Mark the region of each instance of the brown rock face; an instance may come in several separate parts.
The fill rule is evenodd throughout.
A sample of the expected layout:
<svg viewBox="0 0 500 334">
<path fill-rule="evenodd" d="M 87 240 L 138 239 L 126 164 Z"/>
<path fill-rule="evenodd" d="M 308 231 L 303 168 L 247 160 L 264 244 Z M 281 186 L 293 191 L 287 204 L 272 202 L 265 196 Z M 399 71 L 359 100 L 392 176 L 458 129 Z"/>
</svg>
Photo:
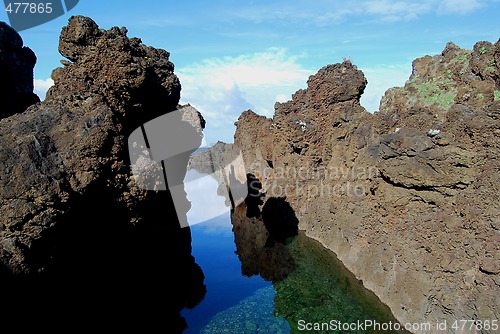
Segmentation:
<svg viewBox="0 0 500 334">
<path fill-rule="evenodd" d="M 61 34 L 60 52 L 71 61 L 63 61 L 64 67 L 53 71 L 54 86 L 50 89 L 44 102 L 32 106 L 24 112 L 0 120 L 0 253 L 0 280 L 11 287 L 3 296 L 4 303 L 0 311 L 7 318 L 21 314 L 39 324 L 35 318 L 49 319 L 55 316 L 90 327 L 103 323 L 129 327 L 139 324 L 142 328 L 168 326 L 169 331 L 180 332 L 184 324 L 178 313 L 183 307 L 196 305 L 204 296 L 203 274 L 191 255 L 191 237 L 189 228 L 181 229 L 168 192 L 147 192 L 136 187 L 131 176 L 127 139 L 130 133 L 145 122 L 175 109 L 179 101 L 180 85 L 167 52 L 143 45 L 139 39 L 126 37 L 126 28 L 102 30 L 89 18 L 73 16 Z M 0 42 L 6 40 L 0 30 Z M 45 305 L 50 298 L 52 308 Z M 172 285 L 177 293 L 172 294 Z"/>
<path fill-rule="evenodd" d="M 275 116 L 271 120 L 246 110 L 236 122 L 235 144 L 243 151 L 248 172 L 261 178 L 266 199 L 286 197 L 299 219 L 299 228 L 337 254 L 340 260 L 389 307 L 400 322 L 431 322 L 447 320 L 449 326 L 457 319 L 498 319 L 500 296 L 498 269 L 500 261 L 499 202 L 500 110 L 499 53 L 500 43 L 478 42 L 472 51 L 462 50 L 450 42 L 441 55 L 417 59 L 413 65 L 414 71 L 404 87 L 389 90 L 381 102 L 380 112 L 370 114 L 358 103 L 367 81 L 351 62 L 327 66 L 309 79 L 307 89 L 298 91 L 290 102 L 275 104 Z"/>
<path fill-rule="evenodd" d="M 3 217 L 1 258 L 11 269 L 21 272 L 31 270 L 25 254 L 47 229 L 73 206 L 73 201 L 87 193 L 89 188 L 98 184 L 112 192 L 115 199 L 128 209 L 131 219 L 137 218 L 136 206 L 147 194 L 127 184 L 131 183 L 128 158 L 127 137 L 130 132 L 145 122 L 174 109 L 178 104 L 180 93 L 180 84 L 173 72 L 173 64 L 168 61 L 168 52 L 144 46 L 139 39 L 128 39 L 124 28 L 101 31 L 91 19 L 83 17 L 73 17 L 62 31 L 60 49 L 62 54 L 68 56 L 74 63 L 64 62 L 65 66 L 54 71 L 53 78 L 56 84 L 49 90 L 45 101 L 21 114 L 2 120 L 0 124 L 1 157 L 4 162 L 0 170 L 0 187 L 2 191 L 0 199 L 0 211 Z"/>
<path fill-rule="evenodd" d="M 33 71 L 36 61 L 36 57 L 32 50 L 23 46 L 23 41 L 16 31 L 3 22 L 0 22 L 0 99 L 2 106 L 0 109 L 0 119 L 23 111 L 31 105 L 39 101 L 38 96 L 33 93 Z"/>
<path fill-rule="evenodd" d="M 138 125 L 163 114 L 167 111 L 175 109 L 180 99 L 180 83 L 177 77 L 173 74 L 174 66 L 169 60 L 169 53 L 164 50 L 144 46 L 139 38 L 127 38 L 127 28 L 112 27 L 109 31 L 100 30 L 94 21 L 84 17 L 78 16 L 72 18 L 61 33 L 59 49 L 60 53 L 70 61 L 63 61 L 64 67 L 55 70 L 52 75 L 55 84 L 48 92 L 46 97 L 50 100 L 65 99 L 77 104 L 88 98 L 88 93 L 96 93 L 109 105 L 121 113 L 126 113 L 126 122 L 135 122 L 131 126 Z"/>
</svg>

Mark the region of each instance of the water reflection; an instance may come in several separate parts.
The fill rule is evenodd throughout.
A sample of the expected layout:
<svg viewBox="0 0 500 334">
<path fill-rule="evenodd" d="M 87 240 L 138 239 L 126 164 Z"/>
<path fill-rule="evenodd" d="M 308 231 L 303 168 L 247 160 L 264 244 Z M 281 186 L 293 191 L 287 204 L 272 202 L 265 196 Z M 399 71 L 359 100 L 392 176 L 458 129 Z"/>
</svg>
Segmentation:
<svg viewBox="0 0 500 334">
<path fill-rule="evenodd" d="M 205 327 L 219 314 L 239 304 L 247 298 L 251 298 L 260 289 L 268 287 L 272 288 L 272 284 L 266 281 L 259 276 L 248 277 L 241 275 L 241 263 L 235 253 L 236 249 L 229 212 L 220 216 L 192 227 L 192 253 L 196 261 L 201 267 L 205 275 L 204 282 L 207 288 L 207 292 L 202 302 L 196 307 L 191 310 L 186 309 L 180 313 L 187 321 L 188 327 L 185 333 L 206 333 Z M 273 318 L 273 308 L 267 314 Z M 273 303 L 272 296 L 269 302 Z"/>
<path fill-rule="evenodd" d="M 99 196 L 84 196 L 76 203 L 70 215 L 37 244 L 33 244 L 35 255 L 50 251 L 52 261 L 46 265 L 44 271 L 28 276 L 19 276 L 0 272 L 0 281 L 7 288 L 2 290 L 2 301 L 0 309 L 5 325 L 26 325 L 53 330 L 67 330 L 64 326 L 70 323 L 82 330 L 92 331 L 103 326 L 120 330 L 164 331 L 170 333 L 180 333 L 188 324 L 178 313 L 185 307 L 195 308 L 205 296 L 204 274 L 191 253 L 191 229 L 180 227 L 168 192 L 150 193 L 150 199 L 137 209 L 143 220 L 130 225 L 126 209 L 114 200 L 117 196 L 110 187 L 99 185 Z"/>
<path fill-rule="evenodd" d="M 331 252 L 298 231 L 298 221 L 292 208 L 285 198 L 271 198 L 264 203 L 259 180 L 253 174 L 247 174 L 247 183 L 249 187 L 249 195 L 245 201 L 230 212 L 228 197 L 208 195 L 218 193 L 221 185 L 216 178 L 202 178 L 203 182 L 191 189 L 187 188 L 188 197 L 192 205 L 188 217 L 199 220 L 225 210 L 225 213 L 209 221 L 192 227 L 193 239 L 193 255 L 204 271 L 207 293 L 200 305 L 190 311 L 186 310 L 181 313 L 189 323 L 186 333 L 299 333 L 298 320 L 323 323 L 332 321 L 351 322 L 374 320 L 380 323 L 396 322 L 389 309 L 379 301 L 375 295 L 364 288 L 361 282 L 354 277 Z M 318 333 L 333 332 L 327 329 Z M 375 333 L 368 330 L 358 333 Z"/>
<path fill-rule="evenodd" d="M 185 190 L 187 194 L 187 199 L 191 202 L 191 207 L 187 214 L 188 222 L 191 227 L 206 221 L 212 217 L 217 217 L 229 212 L 229 207 L 225 197 L 219 196 L 217 195 L 219 186 L 217 180 L 207 174 L 192 169 L 187 171 L 186 180 L 191 180 L 185 183 Z M 212 229 L 218 227 L 213 224 L 205 224 L 204 226 Z"/>
<path fill-rule="evenodd" d="M 282 280 L 295 270 L 296 264 L 294 259 L 283 242 L 279 242 L 273 237 L 260 217 L 247 217 L 247 208 L 246 204 L 242 204 L 234 210 L 231 216 L 232 226 L 233 224 L 234 240 L 237 249 L 236 252 L 241 263 L 241 271 L 243 275 L 250 277 L 254 275 L 259 275 L 266 280 L 276 282 Z"/>
</svg>

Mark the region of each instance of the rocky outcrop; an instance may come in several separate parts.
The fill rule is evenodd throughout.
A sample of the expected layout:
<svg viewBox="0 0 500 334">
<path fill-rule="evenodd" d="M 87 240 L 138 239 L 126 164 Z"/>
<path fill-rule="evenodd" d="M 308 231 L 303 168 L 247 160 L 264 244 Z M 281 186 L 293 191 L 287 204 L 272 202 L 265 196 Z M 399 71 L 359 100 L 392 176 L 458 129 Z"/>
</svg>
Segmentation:
<svg viewBox="0 0 500 334">
<path fill-rule="evenodd" d="M 167 51 L 145 46 L 139 38 L 128 38 L 126 28 L 101 29 L 89 18 L 78 16 L 71 18 L 61 34 L 59 50 L 68 60 L 62 60 L 64 67 L 54 70 L 52 77 L 55 83 L 48 92 L 45 101 L 0 121 L 0 242 L 1 281 L 10 288 L 3 294 L 2 316 L 47 317 L 57 316 L 94 327 L 102 321 L 106 324 L 148 327 L 167 326 L 169 331 L 181 331 L 185 324 L 178 314 L 182 308 L 195 306 L 204 296 L 203 273 L 191 255 L 191 237 L 189 228 L 181 230 L 169 192 L 149 192 L 136 186 L 130 169 L 127 140 L 130 133 L 145 122 L 177 108 L 181 88 Z M 49 298 L 53 307 L 43 307 Z M 15 39 L 17 47 L 22 44 L 18 35 Z M 6 40 L 2 32 L 0 41 Z M 85 310 L 89 305 L 92 314 Z M 16 80 L 9 85 L 16 86 Z"/>
<path fill-rule="evenodd" d="M 128 157 L 127 134 L 145 122 L 176 108 L 180 94 L 180 84 L 173 72 L 173 64 L 169 62 L 167 52 L 142 45 L 139 39 L 128 39 L 125 29 L 114 28 L 102 32 L 92 20 L 82 17 L 73 17 L 61 33 L 60 52 L 74 62 L 63 61 L 65 67 L 54 70 L 53 77 L 55 84 L 47 93 L 46 101 L 29 109 L 25 112 L 2 120 L 0 124 L 1 157 L 4 162 L 0 170 L 1 189 L 0 210 L 2 217 L 6 217 L 2 222 L 2 247 L 0 251 L 2 262 L 17 272 L 29 272 L 33 270 L 26 254 L 40 236 L 73 206 L 73 202 L 86 194 L 89 188 L 98 184 L 113 193 L 113 197 L 136 219 L 138 203 L 148 194 L 128 185 L 132 182 L 129 168 Z"/>
<path fill-rule="evenodd" d="M 432 57 L 427 56 L 414 61 L 412 75 L 404 87 L 389 90 L 381 101 L 380 111 L 370 115 L 358 102 L 367 82 L 362 73 L 348 61 L 324 67 L 308 80 L 308 88 L 295 93 L 291 101 L 276 104 L 272 120 L 245 110 L 236 123 L 235 143 L 243 151 L 247 171 L 262 181 L 262 190 L 266 195 L 264 203 L 272 198 L 285 197 L 299 218 L 299 228 L 337 254 L 340 260 L 389 307 L 401 323 L 417 323 L 447 321 L 450 332 L 458 332 L 451 327 L 456 319 L 486 320 L 499 319 L 500 269 L 499 181 L 498 158 L 500 151 L 499 132 L 500 91 L 499 68 L 500 43 L 478 42 L 472 51 L 461 49 L 449 42 L 442 54 Z"/>
<path fill-rule="evenodd" d="M 27 47 L 23 46 L 23 41 L 16 31 L 3 22 L 0 22 L 0 101 L 2 101 L 2 107 L 0 110 L 0 119 L 23 111 L 29 106 L 39 101 L 38 96 L 33 93 L 34 86 L 33 81 L 33 71 L 36 61 L 36 57 L 32 50 Z"/>
</svg>

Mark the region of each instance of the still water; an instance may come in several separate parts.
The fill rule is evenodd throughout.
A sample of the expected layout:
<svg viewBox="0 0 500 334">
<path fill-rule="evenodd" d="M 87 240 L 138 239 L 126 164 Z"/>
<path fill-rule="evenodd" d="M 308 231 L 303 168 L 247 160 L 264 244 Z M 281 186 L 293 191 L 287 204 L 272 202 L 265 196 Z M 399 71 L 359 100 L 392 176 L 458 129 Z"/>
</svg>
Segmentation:
<svg viewBox="0 0 500 334">
<path fill-rule="evenodd" d="M 381 323 L 396 322 L 389 310 L 346 269 L 333 253 L 300 232 L 296 236 L 277 241 L 273 239 L 262 220 L 247 217 L 245 204 L 230 213 L 224 197 L 206 195 L 217 193 L 217 182 L 209 177 L 196 178 L 200 181 L 185 185 L 192 208 L 188 215 L 189 220 L 196 223 L 191 226 L 193 256 L 204 272 L 207 291 L 205 298 L 193 309 L 184 309 L 180 314 L 186 319 L 188 326 L 184 333 L 299 333 L 299 323 L 321 323 L 337 321 L 352 323 L 369 319 Z M 324 333 L 340 332 L 330 328 L 309 332 Z M 375 333 L 376 331 L 362 330 L 349 333 Z M 208 221 L 202 222 L 201 215 L 211 217 Z"/>
</svg>

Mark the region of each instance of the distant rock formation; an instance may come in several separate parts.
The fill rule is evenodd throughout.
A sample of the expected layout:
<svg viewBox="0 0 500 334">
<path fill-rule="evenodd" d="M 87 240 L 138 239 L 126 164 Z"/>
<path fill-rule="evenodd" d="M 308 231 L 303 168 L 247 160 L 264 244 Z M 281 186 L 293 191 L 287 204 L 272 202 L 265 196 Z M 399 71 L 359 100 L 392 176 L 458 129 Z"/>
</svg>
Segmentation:
<svg viewBox="0 0 500 334">
<path fill-rule="evenodd" d="M 79 324 L 95 325 L 101 322 L 125 327 L 140 324 L 141 328 L 163 328 L 168 331 L 180 332 L 186 323 L 178 314 L 182 307 L 194 307 L 204 296 L 203 273 L 191 255 L 191 237 L 189 228 L 181 229 L 168 192 L 149 192 L 136 187 L 130 168 L 127 140 L 129 134 L 143 123 L 175 109 L 179 101 L 181 87 L 167 51 L 144 46 L 139 38 L 127 38 L 127 29 L 114 27 L 105 31 L 89 18 L 77 16 L 71 18 L 61 34 L 59 50 L 68 60 L 62 61 L 64 67 L 54 70 L 52 77 L 55 83 L 49 90 L 45 101 L 34 105 L 21 113 L 14 107 L 21 97 L 15 97 L 16 103 L 8 105 L 6 115 L 15 114 L 0 121 L 0 247 L 0 272 L 2 284 L 10 291 L 2 291 L 4 302 L 0 313 L 8 320 L 10 314 L 17 315 L 18 311 L 26 317 L 59 316 Z M 21 49 L 20 37 L 1 24 L 0 37 L 1 59 L 8 59 Z M 25 87 L 23 93 L 32 90 L 23 71 L 17 73 L 16 66 L 9 66 L 12 77 L 7 77 L 8 85 Z M 49 298 L 53 307 L 43 307 Z M 16 48 L 2 48 L 8 42 Z M 30 60 L 29 72 L 34 62 L 34 55 Z"/>
<path fill-rule="evenodd" d="M 500 183 L 498 158 L 500 154 L 500 41 L 496 43 L 478 42 L 472 51 L 461 49 L 449 42 L 442 54 L 433 57 L 427 56 L 414 61 L 412 75 L 404 87 L 390 89 L 381 101 L 380 111 L 373 114 L 366 112 L 359 101 L 367 82 L 363 74 L 348 61 L 325 67 L 308 79 L 308 88 L 295 93 L 291 101 L 276 104 L 274 117 L 269 119 L 249 111 L 243 112 L 236 124 L 235 143 L 243 152 L 247 171 L 261 179 L 266 202 L 275 197 L 286 197 L 299 219 L 299 228 L 337 254 L 340 260 L 371 290 L 388 306 L 399 321 L 417 323 L 447 320 L 449 329 L 456 319 L 498 319 L 500 300 Z"/>
<path fill-rule="evenodd" d="M 0 22 L 0 99 L 2 106 L 0 109 L 0 119 L 23 111 L 31 105 L 39 101 L 38 96 L 33 93 L 34 86 L 33 81 L 33 71 L 36 61 L 36 57 L 32 50 L 27 47 L 23 46 L 23 41 L 16 31 L 3 22 Z"/>
</svg>

